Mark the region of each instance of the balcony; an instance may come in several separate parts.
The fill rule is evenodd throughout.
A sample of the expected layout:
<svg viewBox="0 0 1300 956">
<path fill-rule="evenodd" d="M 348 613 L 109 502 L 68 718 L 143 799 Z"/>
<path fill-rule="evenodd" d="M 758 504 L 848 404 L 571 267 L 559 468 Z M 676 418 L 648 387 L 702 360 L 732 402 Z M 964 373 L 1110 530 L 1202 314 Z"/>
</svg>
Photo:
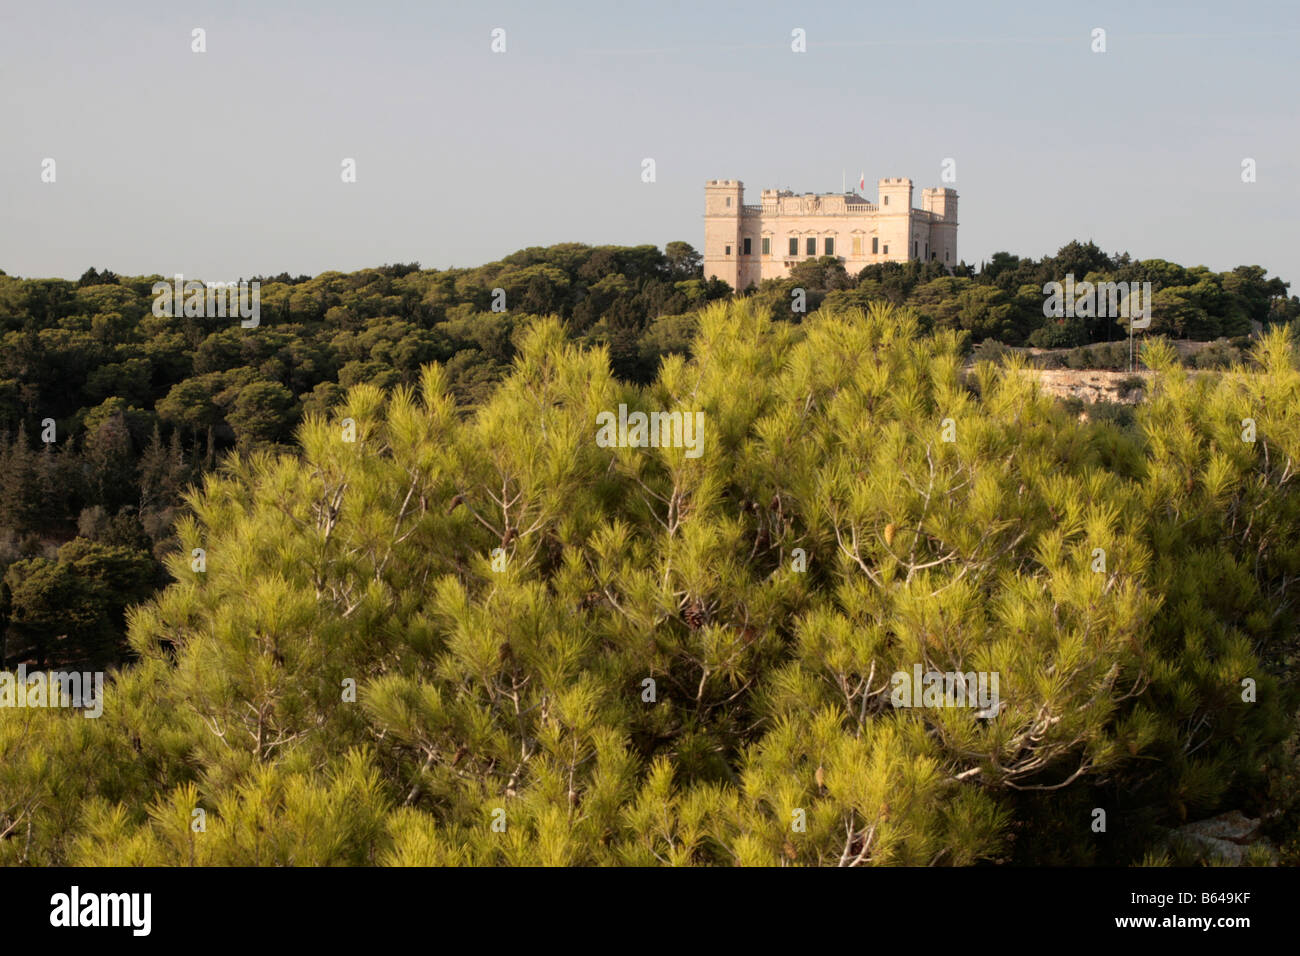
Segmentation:
<svg viewBox="0 0 1300 956">
<path fill-rule="evenodd" d="M 840 210 L 831 211 L 825 205 L 815 211 L 803 210 L 796 208 L 789 208 L 783 213 L 778 202 L 766 202 L 760 205 L 743 205 L 742 214 L 748 216 L 776 217 L 784 215 L 791 216 L 840 217 L 862 216 L 876 213 L 878 209 L 875 203 L 865 202 L 847 204 Z"/>
</svg>

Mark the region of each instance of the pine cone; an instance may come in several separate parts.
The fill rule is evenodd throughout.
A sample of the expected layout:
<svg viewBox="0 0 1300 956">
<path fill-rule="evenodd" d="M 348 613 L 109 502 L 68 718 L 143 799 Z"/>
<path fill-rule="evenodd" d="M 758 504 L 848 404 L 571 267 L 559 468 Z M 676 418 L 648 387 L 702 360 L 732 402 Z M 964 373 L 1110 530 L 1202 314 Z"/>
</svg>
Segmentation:
<svg viewBox="0 0 1300 956">
<path fill-rule="evenodd" d="M 887 547 L 892 547 L 896 532 L 896 527 L 892 522 L 886 525 L 884 532 L 884 539 Z"/>
<path fill-rule="evenodd" d="M 685 621 L 692 630 L 697 630 L 703 627 L 707 622 L 707 615 L 705 607 L 701 601 L 697 600 L 688 606 L 684 613 Z"/>
<path fill-rule="evenodd" d="M 449 516 L 464 500 L 463 495 L 457 494 L 450 501 L 447 513 Z"/>
</svg>

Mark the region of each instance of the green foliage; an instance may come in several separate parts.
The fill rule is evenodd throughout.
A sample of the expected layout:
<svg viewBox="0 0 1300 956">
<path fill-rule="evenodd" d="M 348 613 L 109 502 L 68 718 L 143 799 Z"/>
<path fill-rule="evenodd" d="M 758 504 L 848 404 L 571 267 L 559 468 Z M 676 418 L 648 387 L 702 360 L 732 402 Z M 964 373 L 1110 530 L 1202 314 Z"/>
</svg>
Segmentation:
<svg viewBox="0 0 1300 956">
<path fill-rule="evenodd" d="M 326 413 L 352 385 L 368 383 L 385 390 L 418 383 L 423 365 L 444 362 L 457 403 L 468 408 L 486 401 L 515 359 L 515 332 L 530 314 L 555 314 L 564 320 L 569 335 L 591 343 L 609 343 L 617 374 L 630 381 L 649 382 L 664 354 L 688 349 L 695 309 L 730 293 L 725 284 L 701 278 L 700 256 L 688 243 L 674 242 L 665 247 L 593 247 L 576 244 L 528 249 L 476 269 L 421 270 L 416 263 L 388 265 L 351 274 L 261 277 L 261 325 L 249 330 L 232 320 L 153 316 L 152 286 L 157 277 L 124 277 L 92 267 L 76 282 L 0 277 L 0 569 L 15 557 L 48 554 L 76 534 L 84 513 L 95 527 L 119 518 L 138 522 L 150 539 L 144 550 L 161 554 L 169 548 L 184 486 L 217 466 L 220 457 L 288 446 L 303 413 Z M 506 312 L 492 311 L 495 289 L 504 290 Z M 57 438 L 44 442 L 45 419 L 56 421 Z"/>
<path fill-rule="evenodd" d="M 665 356 L 688 353 L 694 312 L 733 293 L 723 282 L 703 277 L 700 254 L 686 242 L 664 246 L 596 247 L 573 243 L 527 249 L 473 269 L 424 270 L 416 263 L 399 263 L 351 273 L 261 276 L 261 325 L 248 330 L 229 320 L 153 316 L 151 286 L 160 276 L 120 276 L 96 266 L 73 282 L 0 276 L 0 436 L 24 430 L 34 448 L 46 417 L 58 422 L 59 490 L 36 515 L 0 514 L 0 536 L 36 536 L 51 548 L 71 535 L 82 510 L 101 506 L 110 515 L 136 507 L 158 549 L 169 538 L 168 508 L 146 515 L 144 477 L 134 467 L 157 424 L 164 444 L 177 432 L 197 473 L 214 468 L 220 456 L 283 444 L 303 413 L 327 411 L 351 385 L 414 386 L 427 363 L 443 363 L 456 401 L 467 408 L 485 403 L 515 359 L 515 334 L 533 315 L 558 315 L 573 341 L 607 348 L 615 377 L 641 386 L 651 382 Z M 1288 285 L 1259 266 L 1240 266 L 1226 273 L 1104 253 L 1091 243 L 1071 243 L 1039 261 L 998 252 L 980 269 L 929 262 L 883 263 L 850 277 L 835 256 L 802 261 L 789 279 L 766 281 L 754 301 L 796 322 L 820 306 L 841 311 L 887 302 L 916 308 L 920 330 L 951 329 L 1014 346 L 1075 347 L 1112 339 L 1124 331 L 1110 319 L 1045 320 L 1042 285 L 1070 274 L 1093 281 L 1151 282 L 1156 294 L 1153 331 L 1198 338 L 1243 337 L 1256 326 L 1297 322 L 1300 299 L 1287 297 Z M 0 499 L 14 498 L 25 477 L 0 470 Z M 791 312 L 791 290 L 806 292 L 806 311 Z M 506 312 L 497 312 L 496 289 L 504 293 Z"/>
<path fill-rule="evenodd" d="M 1119 341 L 1072 349 L 1060 356 L 1063 365 L 1071 369 L 1098 369 L 1116 371 L 1127 370 L 1129 361 L 1129 346 L 1127 341 Z"/>
<path fill-rule="evenodd" d="M 1034 330 L 1027 338 L 1027 345 L 1037 348 L 1070 348 L 1086 340 L 1086 329 L 1082 321 L 1075 319 L 1054 319 Z"/>
<path fill-rule="evenodd" d="M 152 558 L 130 547 L 103 544 L 78 537 L 59 549 L 56 559 L 35 558 L 14 562 L 5 573 L 4 585 L 9 595 L 10 624 L 3 652 L 6 664 L 32 659 L 40 667 L 91 664 L 99 666 L 117 659 L 124 639 L 124 609 L 151 596 L 158 583 L 159 569 Z"/>
<path fill-rule="evenodd" d="M 559 317 L 529 322 L 514 340 L 509 374 L 467 414 L 458 404 L 449 366 L 425 365 L 415 385 L 354 384 L 337 406 L 309 410 L 298 429 L 299 455 L 264 448 L 231 458 L 191 496 L 168 567 L 175 583 L 128 614 L 134 663 L 115 674 L 100 721 L 58 712 L 0 709 L 0 830 L 24 831 L 24 840 L 0 840 L 0 861 L 62 864 L 829 865 L 1158 860 L 1159 829 L 1266 791 L 1266 768 L 1285 765 L 1297 619 L 1292 583 L 1300 576 L 1299 375 L 1284 332 L 1259 343 L 1257 372 L 1189 378 L 1164 342 L 1146 349 L 1152 392 L 1129 429 L 1079 420 L 1036 389 L 1016 357 L 964 369 L 965 335 L 952 328 L 923 337 L 916 314 L 886 306 L 775 323 L 753 299 L 702 309 L 689 355 L 669 354 L 645 387 L 612 375 L 610 350 L 571 343 Z M 596 415 L 618 409 L 703 412 L 702 450 L 598 446 Z M 893 706 L 892 675 L 914 669 L 999 674 L 1000 707 L 985 718 L 969 707 Z M 86 562 L 117 575 L 126 556 L 84 543 L 56 563 L 11 567 L 16 609 L 34 626 L 83 575 L 57 572 Z M 1099 842 L 1088 827 L 1096 805 L 1134 823 L 1119 840 Z M 1244 677 L 1257 681 L 1257 702 L 1242 701 Z M 1256 442 L 1241 440 L 1245 417 L 1257 422 Z"/>
<path fill-rule="evenodd" d="M 994 339 L 984 339 L 973 350 L 973 359 L 976 363 L 985 361 L 999 364 L 1009 356 L 1010 351 L 1006 346 Z"/>
<path fill-rule="evenodd" d="M 1192 361 L 1195 367 L 1201 369 L 1220 370 L 1229 368 L 1241 362 L 1243 354 L 1225 339 L 1219 339 L 1196 351 L 1192 357 Z"/>
</svg>

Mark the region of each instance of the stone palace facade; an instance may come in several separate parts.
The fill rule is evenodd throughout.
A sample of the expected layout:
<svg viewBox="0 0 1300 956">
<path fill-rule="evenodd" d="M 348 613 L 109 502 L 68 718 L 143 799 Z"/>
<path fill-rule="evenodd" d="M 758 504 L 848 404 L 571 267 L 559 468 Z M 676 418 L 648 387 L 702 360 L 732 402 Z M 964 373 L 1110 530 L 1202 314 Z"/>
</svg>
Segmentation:
<svg viewBox="0 0 1300 956">
<path fill-rule="evenodd" d="M 758 205 L 744 205 L 744 184 L 737 180 L 713 180 L 706 182 L 704 276 L 720 278 L 740 292 L 764 279 L 788 277 L 791 268 L 802 260 L 828 255 L 838 256 L 851 276 L 869 264 L 915 260 L 940 262 L 950 270 L 957 262 L 957 192 L 948 188 L 923 188 L 921 208 L 912 208 L 913 181 L 895 177 L 878 181 L 878 201 L 873 203 L 854 192 L 839 194 L 796 194 L 789 190 L 764 189 Z"/>
</svg>

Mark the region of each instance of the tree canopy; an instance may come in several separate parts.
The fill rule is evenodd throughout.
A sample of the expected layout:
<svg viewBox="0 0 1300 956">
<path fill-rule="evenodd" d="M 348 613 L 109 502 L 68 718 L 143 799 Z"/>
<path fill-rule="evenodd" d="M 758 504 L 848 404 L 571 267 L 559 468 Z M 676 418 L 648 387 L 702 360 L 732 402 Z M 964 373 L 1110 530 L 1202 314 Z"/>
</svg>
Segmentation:
<svg viewBox="0 0 1300 956">
<path fill-rule="evenodd" d="M 671 353 L 645 385 L 615 375 L 612 344 L 574 343 L 559 317 L 528 322 L 498 386 L 469 412 L 459 406 L 449 365 L 434 361 L 387 391 L 360 375 L 333 407 L 310 408 L 296 431 L 297 453 L 268 443 L 230 457 L 187 500 L 166 590 L 128 613 L 133 662 L 114 673 L 102 719 L 51 710 L 0 709 L 0 829 L 31 834 L 0 842 L 0 861 L 48 864 L 708 864 L 809 865 L 1136 862 L 1164 852 L 1160 827 L 1256 799 L 1288 773 L 1300 566 L 1299 383 L 1289 333 L 1275 329 L 1255 347 L 1256 370 L 1189 376 L 1160 339 L 1147 346 L 1155 381 L 1131 428 L 1080 420 L 1038 390 L 1017 362 L 964 368 L 965 337 L 888 305 L 820 311 L 799 324 L 774 320 L 754 297 L 700 310 L 686 355 Z M 595 440 L 597 415 L 619 410 L 703 413 L 699 456 L 680 446 L 604 447 Z M 897 706 L 894 675 L 917 671 L 998 676 L 999 699 L 991 714 L 960 706 Z M 284 409 L 285 395 L 260 390 L 244 404 Z M 1104 835 L 1092 828 L 1097 807 L 1112 821 Z"/>
</svg>

